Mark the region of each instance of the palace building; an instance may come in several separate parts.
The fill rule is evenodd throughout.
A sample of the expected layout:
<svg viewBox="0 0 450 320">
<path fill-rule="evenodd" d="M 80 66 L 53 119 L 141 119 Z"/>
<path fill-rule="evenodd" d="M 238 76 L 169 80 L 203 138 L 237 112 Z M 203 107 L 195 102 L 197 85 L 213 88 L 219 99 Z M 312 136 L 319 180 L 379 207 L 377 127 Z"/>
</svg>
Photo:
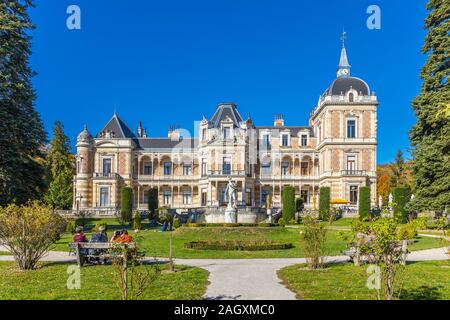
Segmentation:
<svg viewBox="0 0 450 320">
<path fill-rule="evenodd" d="M 159 205 L 180 210 L 216 208 L 225 205 L 225 188 L 230 177 L 238 184 L 238 206 L 255 209 L 264 207 L 268 196 L 273 208 L 281 208 L 283 186 L 293 186 L 297 197 L 302 197 L 306 205 L 312 208 L 318 204 L 319 187 L 330 186 L 332 199 L 344 199 L 356 206 L 358 201 L 358 191 L 361 186 L 370 186 L 372 202 L 375 206 L 376 182 L 377 116 L 378 98 L 365 81 L 351 76 L 345 45 L 343 41 L 337 77 L 319 98 L 317 105 L 311 112 L 309 124 L 305 126 L 285 126 L 283 116 L 276 115 L 273 125 L 260 126 L 254 123 L 250 117 L 244 118 L 234 103 L 220 103 L 210 119 L 204 118 L 198 124 L 194 137 L 175 127 L 170 128 L 167 137 L 157 138 L 147 136 L 147 131 L 140 122 L 134 133 L 116 113 L 94 138 L 85 127 L 77 139 L 77 171 L 74 181 L 74 198 L 73 209 L 78 210 L 113 210 L 120 208 L 121 188 L 125 186 L 133 188 L 135 210 L 147 210 L 149 188 L 158 188 Z"/>
</svg>

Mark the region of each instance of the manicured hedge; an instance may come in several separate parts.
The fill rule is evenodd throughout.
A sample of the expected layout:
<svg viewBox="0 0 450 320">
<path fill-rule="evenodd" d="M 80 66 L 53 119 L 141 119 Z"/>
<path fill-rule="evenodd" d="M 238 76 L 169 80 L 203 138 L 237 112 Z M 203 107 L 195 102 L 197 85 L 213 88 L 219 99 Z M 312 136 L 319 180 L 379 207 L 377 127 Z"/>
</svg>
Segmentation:
<svg viewBox="0 0 450 320">
<path fill-rule="evenodd" d="M 133 196 L 133 192 L 132 188 L 128 187 L 123 187 L 121 191 L 121 215 L 122 221 L 128 223 L 132 222 L 132 216 Z"/>
<path fill-rule="evenodd" d="M 183 225 L 183 227 L 197 228 L 198 227 L 234 227 L 275 227 L 279 225 L 272 223 L 258 223 L 260 224 L 254 223 L 203 223 L 188 223 Z"/>
<path fill-rule="evenodd" d="M 358 207 L 359 217 L 360 220 L 368 220 L 370 217 L 370 205 L 371 199 L 370 201 L 371 192 L 370 187 L 369 187 L 364 186 L 359 188 L 359 203 Z"/>
<path fill-rule="evenodd" d="M 395 218 L 400 222 L 406 222 L 407 220 L 407 212 L 405 208 L 406 204 L 408 203 L 411 197 L 411 193 L 409 188 L 403 187 L 397 187 L 392 190 L 393 200 L 394 205 L 393 206 L 393 213 Z"/>
<path fill-rule="evenodd" d="M 255 241 L 248 242 L 244 241 L 194 241 L 192 242 L 185 243 L 184 247 L 186 248 L 200 250 L 215 250 L 238 251 L 251 251 L 274 250 L 278 250 L 289 249 L 293 248 L 292 243 L 258 243 Z"/>
<path fill-rule="evenodd" d="M 331 191 L 330 187 L 321 187 L 319 191 L 319 215 L 320 219 L 325 220 L 327 220 L 328 215 L 330 210 L 331 202 Z"/>
<path fill-rule="evenodd" d="M 159 206 L 158 193 L 158 189 L 156 188 L 151 188 L 148 192 L 148 209 L 150 212 L 150 219 L 155 219 L 157 216 L 157 210 Z"/>
<path fill-rule="evenodd" d="M 283 188 L 282 195 L 282 216 L 285 222 L 288 223 L 294 218 L 295 208 L 295 191 L 293 187 L 291 186 L 286 186 Z"/>
<path fill-rule="evenodd" d="M 304 208 L 304 202 L 302 198 L 296 198 L 295 201 L 295 208 L 296 212 L 301 212 Z"/>
</svg>

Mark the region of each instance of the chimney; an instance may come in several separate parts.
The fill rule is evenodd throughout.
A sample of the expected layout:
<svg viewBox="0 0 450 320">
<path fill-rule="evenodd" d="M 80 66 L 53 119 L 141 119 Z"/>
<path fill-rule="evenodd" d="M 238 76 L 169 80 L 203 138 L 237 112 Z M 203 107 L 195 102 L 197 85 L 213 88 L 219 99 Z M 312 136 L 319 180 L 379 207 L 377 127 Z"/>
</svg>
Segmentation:
<svg viewBox="0 0 450 320">
<path fill-rule="evenodd" d="M 173 141 L 179 141 L 180 139 L 180 133 L 178 129 L 177 131 L 177 126 L 176 126 L 173 125 L 169 127 L 168 138 L 172 140 Z"/>
<path fill-rule="evenodd" d="M 274 126 L 277 127 L 282 127 L 284 126 L 284 122 L 283 115 L 281 114 L 277 114 L 275 115 Z"/>
<path fill-rule="evenodd" d="M 144 128 L 143 135 L 141 135 L 145 138 L 147 138 L 147 130 L 148 129 Z"/>
<path fill-rule="evenodd" d="M 137 132 L 138 137 L 142 137 L 142 122 L 140 121 L 139 120 Z"/>
</svg>

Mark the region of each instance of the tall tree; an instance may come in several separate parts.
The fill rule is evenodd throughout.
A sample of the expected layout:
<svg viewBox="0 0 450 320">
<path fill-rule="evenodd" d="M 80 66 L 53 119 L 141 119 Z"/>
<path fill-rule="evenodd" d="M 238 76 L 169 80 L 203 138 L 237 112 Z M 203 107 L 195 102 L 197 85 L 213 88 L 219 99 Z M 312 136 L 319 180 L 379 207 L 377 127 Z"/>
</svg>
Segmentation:
<svg viewBox="0 0 450 320">
<path fill-rule="evenodd" d="M 422 210 L 426 209 L 435 210 L 443 209 L 450 204 L 450 118 L 446 116 L 446 109 L 450 99 L 450 0 L 430 0 L 427 5 L 429 13 L 425 21 L 425 27 L 428 31 L 422 51 L 427 55 L 427 60 L 421 72 L 423 83 L 420 95 L 414 100 L 413 105 L 417 118 L 417 122 L 410 133 L 410 139 L 414 148 L 413 154 L 414 187 L 415 198 L 409 204 L 411 209 Z"/>
<path fill-rule="evenodd" d="M 28 32 L 34 27 L 27 13 L 27 9 L 32 6 L 32 0 L 2 0 L 0 6 L 0 133 L 0 206 L 12 202 L 23 203 L 31 199 L 40 198 L 46 186 L 44 176 L 44 166 L 42 165 L 43 147 L 46 141 L 46 137 L 40 117 L 34 107 L 35 93 L 32 87 L 31 79 L 34 74 L 29 65 L 31 38 Z"/>
<path fill-rule="evenodd" d="M 61 209 L 68 209 L 72 206 L 73 194 L 73 186 L 72 182 L 74 174 L 75 174 L 74 157 L 71 153 L 70 140 L 64 133 L 64 129 L 61 122 L 57 121 L 53 128 L 53 137 L 50 143 L 50 147 L 48 151 L 47 160 L 47 165 L 50 182 L 49 188 L 45 196 L 46 202 L 54 208 Z"/>
<path fill-rule="evenodd" d="M 398 150 L 395 157 L 394 162 L 390 164 L 391 174 L 391 183 L 390 181 L 391 186 L 396 187 L 404 186 L 406 183 L 405 170 L 406 172 L 405 162 L 402 151 Z"/>
</svg>

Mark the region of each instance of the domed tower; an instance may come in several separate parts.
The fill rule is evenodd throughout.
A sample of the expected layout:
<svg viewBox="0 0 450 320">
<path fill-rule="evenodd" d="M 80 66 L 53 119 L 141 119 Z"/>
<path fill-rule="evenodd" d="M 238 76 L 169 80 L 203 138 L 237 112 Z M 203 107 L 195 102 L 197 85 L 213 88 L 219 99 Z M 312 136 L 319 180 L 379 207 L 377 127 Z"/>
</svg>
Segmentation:
<svg viewBox="0 0 450 320">
<path fill-rule="evenodd" d="M 94 158 L 93 160 L 94 149 L 94 140 L 92 136 L 85 125 L 83 131 L 78 135 L 76 147 L 77 147 L 76 164 L 76 175 L 74 183 L 74 200 L 73 209 L 76 210 L 87 209 L 91 204 L 91 193 L 90 182 L 93 172 Z"/>
</svg>

